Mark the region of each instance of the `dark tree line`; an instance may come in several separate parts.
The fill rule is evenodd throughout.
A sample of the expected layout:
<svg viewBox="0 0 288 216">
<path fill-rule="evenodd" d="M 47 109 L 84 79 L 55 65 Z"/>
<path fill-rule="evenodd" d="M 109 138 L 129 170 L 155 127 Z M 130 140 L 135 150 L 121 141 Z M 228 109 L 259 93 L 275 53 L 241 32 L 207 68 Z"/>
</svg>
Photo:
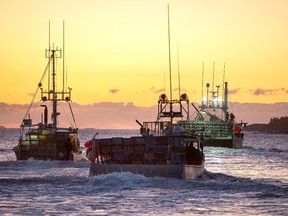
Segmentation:
<svg viewBox="0 0 288 216">
<path fill-rule="evenodd" d="M 244 129 L 247 131 L 256 131 L 264 133 L 281 133 L 288 134 L 288 117 L 279 117 L 281 118 L 273 117 L 275 118 L 271 118 L 269 123 L 267 124 L 253 124 L 249 125 Z"/>
</svg>

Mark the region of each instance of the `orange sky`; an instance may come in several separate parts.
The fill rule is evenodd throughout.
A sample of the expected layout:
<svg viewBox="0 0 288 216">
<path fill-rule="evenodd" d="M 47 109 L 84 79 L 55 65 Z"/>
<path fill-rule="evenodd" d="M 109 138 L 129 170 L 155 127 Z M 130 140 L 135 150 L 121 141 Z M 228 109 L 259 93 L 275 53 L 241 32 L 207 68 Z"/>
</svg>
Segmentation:
<svg viewBox="0 0 288 216">
<path fill-rule="evenodd" d="M 28 0 L 0 0 L 0 7 L 0 59 L 1 84 L 0 102 L 23 104 L 28 104 L 46 66 L 45 51 L 48 46 L 48 24 L 51 20 L 51 43 L 62 48 L 62 21 L 65 20 L 65 53 L 69 84 L 73 89 L 72 101 L 82 104 L 88 104 L 96 102 L 132 102 L 139 106 L 150 106 L 156 104 L 165 82 L 166 93 L 169 95 L 168 64 L 167 17 L 167 4 L 170 3 L 171 46 L 173 88 L 178 88 L 177 71 L 177 44 L 179 52 L 179 61 L 181 77 L 181 87 L 189 96 L 191 101 L 201 102 L 201 79 L 202 63 L 205 63 L 205 82 L 212 82 L 213 61 L 215 64 L 215 83 L 222 85 L 224 61 L 226 65 L 226 79 L 229 83 L 231 101 L 265 103 L 288 102 L 288 66 L 287 62 L 288 50 L 288 1 L 284 0 L 204 0 L 157 0 L 113 0 L 102 1 L 94 0 L 52 0 L 48 1 Z M 173 98 L 179 96 L 175 92 Z"/>
</svg>

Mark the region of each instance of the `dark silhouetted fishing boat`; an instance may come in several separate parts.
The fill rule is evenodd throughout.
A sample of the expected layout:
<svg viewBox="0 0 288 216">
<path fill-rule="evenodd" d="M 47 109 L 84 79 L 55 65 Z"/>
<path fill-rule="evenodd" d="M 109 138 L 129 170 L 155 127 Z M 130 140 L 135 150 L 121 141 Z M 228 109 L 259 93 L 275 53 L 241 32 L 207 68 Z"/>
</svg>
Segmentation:
<svg viewBox="0 0 288 216">
<path fill-rule="evenodd" d="M 64 128 L 58 127 L 58 117 L 60 113 L 57 108 L 59 103 L 64 102 L 68 103 L 74 122 L 75 121 L 70 102 L 71 102 L 71 88 L 68 87 L 65 91 L 64 78 L 64 50 L 56 48 L 56 49 L 50 47 L 50 22 L 49 25 L 49 48 L 46 52 L 46 58 L 48 58 L 48 63 L 36 90 L 28 110 L 23 119 L 21 126 L 20 124 L 21 134 L 18 145 L 13 148 L 14 151 L 18 160 L 26 160 L 30 158 L 46 160 L 80 160 L 82 156 L 79 140 L 77 136 L 78 134 L 78 129 L 72 126 L 68 128 Z M 30 115 L 31 108 L 39 89 L 41 90 L 41 99 L 42 103 L 36 107 L 42 107 L 43 111 L 41 115 L 41 122 L 34 124 Z M 61 90 L 57 88 L 57 73 L 56 66 L 58 58 L 63 58 L 63 85 Z M 42 82 L 48 72 L 48 83 L 46 91 L 42 88 Z M 51 118 L 51 122 L 48 122 L 48 107 L 52 107 Z M 64 22 L 63 24 L 63 49 L 64 49 Z M 51 105 L 47 104 L 50 101 Z"/>
</svg>

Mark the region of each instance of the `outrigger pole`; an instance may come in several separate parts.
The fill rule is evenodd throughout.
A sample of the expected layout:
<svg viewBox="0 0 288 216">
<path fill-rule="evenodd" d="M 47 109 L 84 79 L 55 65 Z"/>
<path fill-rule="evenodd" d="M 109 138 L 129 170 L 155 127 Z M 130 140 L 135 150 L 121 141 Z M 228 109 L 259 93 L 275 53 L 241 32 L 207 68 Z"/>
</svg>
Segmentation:
<svg viewBox="0 0 288 216">
<path fill-rule="evenodd" d="M 180 82 L 181 84 L 180 75 L 180 71 L 179 58 L 179 54 L 178 43 L 177 46 L 177 59 L 178 73 L 178 86 L 179 90 L 178 88 L 179 98 L 181 97 L 181 89 Z"/>
<path fill-rule="evenodd" d="M 201 97 L 202 104 L 201 104 L 203 108 L 204 102 L 204 91 L 203 93 L 204 89 L 204 63 L 203 61 L 202 68 L 202 99 Z M 208 98 L 207 99 L 208 101 Z"/>
<path fill-rule="evenodd" d="M 63 61 L 63 83 L 62 92 L 64 92 L 65 86 L 65 51 L 64 53 L 65 47 L 65 22 L 63 19 L 63 57 L 62 55 Z"/>
<path fill-rule="evenodd" d="M 171 123 L 173 119 L 173 114 L 172 116 L 173 110 L 173 106 L 172 99 L 173 101 L 172 88 L 172 80 L 171 75 L 172 77 L 171 72 L 171 59 L 170 42 L 170 21 L 169 8 L 169 4 L 167 5 L 168 15 L 168 42 L 169 58 L 169 69 L 170 85 L 170 105 Z"/>
</svg>

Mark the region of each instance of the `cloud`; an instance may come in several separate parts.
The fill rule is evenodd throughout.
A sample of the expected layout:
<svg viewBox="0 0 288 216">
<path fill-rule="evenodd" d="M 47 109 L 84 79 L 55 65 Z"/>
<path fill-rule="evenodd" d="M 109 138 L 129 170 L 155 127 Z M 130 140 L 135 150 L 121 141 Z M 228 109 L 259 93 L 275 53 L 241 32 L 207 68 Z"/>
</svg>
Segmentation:
<svg viewBox="0 0 288 216">
<path fill-rule="evenodd" d="M 162 89 L 157 89 L 159 90 L 155 89 L 154 92 L 156 94 L 160 94 L 164 92 L 164 91 L 163 87 Z"/>
<path fill-rule="evenodd" d="M 109 92 L 113 94 L 116 94 L 121 90 L 117 89 L 110 89 Z"/>
<path fill-rule="evenodd" d="M 158 89 L 154 87 L 151 87 L 151 88 L 140 91 L 136 91 L 137 94 L 150 92 L 154 94 L 162 94 L 164 91 L 163 87 L 162 89 Z"/>
<path fill-rule="evenodd" d="M 180 88 L 181 93 L 182 92 L 187 92 L 187 89 Z M 179 89 L 179 88 L 174 88 L 173 91 L 177 91 L 178 93 Z"/>
<path fill-rule="evenodd" d="M 284 88 L 272 89 L 268 89 L 256 88 L 258 89 L 254 89 L 250 90 L 250 93 L 257 96 L 264 95 L 275 95 L 279 93 L 277 92 L 284 92 L 288 93 L 288 91 Z"/>
<path fill-rule="evenodd" d="M 236 88 L 238 89 L 231 89 L 227 92 L 230 94 L 236 94 L 240 92 L 240 88 Z"/>
<path fill-rule="evenodd" d="M 152 88 L 148 89 L 148 91 L 153 93 L 156 94 L 161 94 L 165 92 L 170 92 L 170 91 L 167 87 L 166 89 L 162 88 L 158 89 L 154 87 L 150 87 Z M 174 92 L 179 91 L 179 88 L 175 88 L 171 90 Z M 180 90 L 181 92 L 185 92 L 188 90 L 186 89 L 181 88 Z M 143 93 L 147 92 L 147 90 L 144 90 Z"/>
<path fill-rule="evenodd" d="M 75 103 L 71 103 L 73 112 L 75 117 L 78 128 L 118 129 L 138 129 L 139 125 L 135 122 L 135 118 L 141 122 L 146 121 L 152 121 L 156 120 L 158 107 L 156 105 L 149 107 L 145 107 L 137 106 L 131 102 L 129 103 L 117 102 L 119 103 L 111 102 L 101 102 L 98 103 L 83 105 Z M 288 116 L 288 104 L 287 102 L 271 104 L 259 103 L 244 103 L 232 102 L 228 104 L 229 112 L 235 114 L 237 122 L 241 120 L 250 124 L 255 123 L 269 123 L 270 118 Z M 0 126 L 11 127 L 19 127 L 22 121 L 22 119 L 28 108 L 28 105 L 12 104 L 0 103 Z M 73 121 L 71 117 L 68 103 L 59 103 L 59 111 L 61 114 L 59 117 L 59 126 L 64 127 L 69 127 Z M 34 108 L 32 108 L 31 116 L 34 124 L 40 123 L 43 110 L 39 104 Z M 48 115 L 51 116 L 51 105 L 48 106 L 49 111 Z M 199 104 L 195 103 L 196 108 Z M 190 111 L 194 108 L 190 107 Z M 36 110 L 34 115 L 35 108 Z"/>
</svg>

